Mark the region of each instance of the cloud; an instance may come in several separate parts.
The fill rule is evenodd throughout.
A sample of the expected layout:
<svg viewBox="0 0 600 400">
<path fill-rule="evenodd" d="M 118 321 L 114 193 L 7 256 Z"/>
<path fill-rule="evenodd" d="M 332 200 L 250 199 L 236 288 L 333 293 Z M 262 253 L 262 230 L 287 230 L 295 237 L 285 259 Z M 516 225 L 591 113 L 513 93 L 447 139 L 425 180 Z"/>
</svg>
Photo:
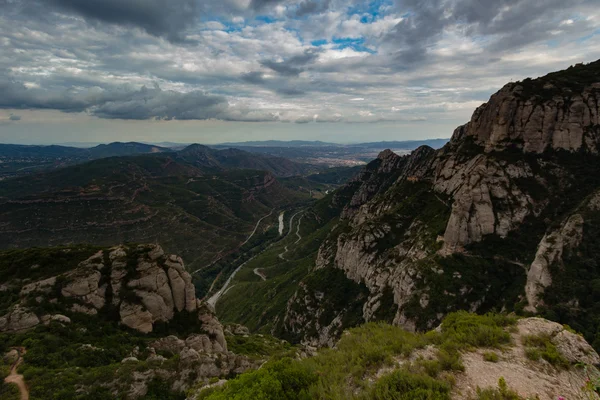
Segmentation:
<svg viewBox="0 0 600 400">
<path fill-rule="evenodd" d="M 144 86 L 138 90 L 133 90 L 126 88 L 115 89 L 111 91 L 94 88 L 80 92 L 74 90 L 62 91 L 56 91 L 38 88 L 30 89 L 19 82 L 0 82 L 0 92 L 4 93 L 0 98 L 0 108 L 9 109 L 52 109 L 67 112 L 84 112 L 103 119 L 144 120 L 152 119 L 159 120 L 199 120 L 218 119 L 222 120 L 255 122 L 260 121 L 276 121 L 280 119 L 277 114 L 269 111 L 253 110 L 243 106 L 231 106 L 225 97 L 207 94 L 202 91 L 194 91 L 183 93 L 171 90 L 162 90 L 158 85 L 152 88 Z M 11 114 L 10 120 L 17 121 L 21 117 Z"/>
<path fill-rule="evenodd" d="M 297 17 L 302 17 L 310 14 L 321 13 L 326 11 L 330 8 L 331 0 L 304 0 L 298 4 L 297 8 L 294 10 L 293 15 Z"/>
<path fill-rule="evenodd" d="M 285 2 L 285 0 L 251 0 L 250 3 L 250 8 L 256 10 L 263 10 L 268 6 L 275 6 L 281 3 Z"/>
<path fill-rule="evenodd" d="M 398 0 L 397 5 L 404 13 L 403 18 L 383 38 L 386 50 L 393 54 L 396 69 L 417 68 L 432 60 L 432 49 L 447 36 L 449 31 L 458 30 L 466 37 L 486 44 L 486 49 L 495 53 L 514 50 L 537 41 L 550 39 L 552 31 L 556 29 L 557 19 L 564 20 L 565 13 L 576 5 L 580 7 L 592 7 L 593 0 L 575 0 L 571 3 L 560 0 L 547 0 L 543 2 L 524 0 L 500 0 L 492 2 L 482 2 L 478 0 L 433 0 L 429 1 L 411 0 Z M 578 29 L 584 28 L 586 24 L 581 24 Z"/>
<path fill-rule="evenodd" d="M 86 0 L 0 0 L 0 108 L 10 111 L 42 109 L 81 114 L 64 120 L 95 115 L 109 125 L 108 120 L 213 120 L 264 122 L 399 123 L 440 124 L 457 124 L 469 118 L 473 108 L 508 81 L 538 76 L 583 61 L 589 62 L 600 57 L 600 14 L 594 0 L 557 1 L 500 0 L 491 3 L 478 0 L 389 0 L 376 2 L 329 0 Z M 23 123 L 10 123 L 8 113 L 3 117 L 11 130 L 31 124 L 30 111 L 16 112 L 24 117 Z"/>
<path fill-rule="evenodd" d="M 292 56 L 285 60 L 281 61 L 265 60 L 261 61 L 261 65 L 271 69 L 281 75 L 288 76 L 296 76 L 303 72 L 306 68 L 306 66 L 316 60 L 320 51 L 318 49 L 308 48 L 303 53 Z"/>
<path fill-rule="evenodd" d="M 183 31 L 198 19 L 198 13 L 197 0 L 179 0 L 175 1 L 169 0 L 47 0 L 53 5 L 63 12 L 69 12 L 77 14 L 91 21 L 97 21 L 120 25 L 133 26 L 140 28 L 155 36 L 164 36 L 171 40 L 181 40 Z"/>
<path fill-rule="evenodd" d="M 262 72 L 258 71 L 252 71 L 254 72 L 250 72 L 242 74 L 241 79 L 246 82 L 248 83 L 255 84 L 264 84 L 265 82 L 264 75 Z"/>
</svg>

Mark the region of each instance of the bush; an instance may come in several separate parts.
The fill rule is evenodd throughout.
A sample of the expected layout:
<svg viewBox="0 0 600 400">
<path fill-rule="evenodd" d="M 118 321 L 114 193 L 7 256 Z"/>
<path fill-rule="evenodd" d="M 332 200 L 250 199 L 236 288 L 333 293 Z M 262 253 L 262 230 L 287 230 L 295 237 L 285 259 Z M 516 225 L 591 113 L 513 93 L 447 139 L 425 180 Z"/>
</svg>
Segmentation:
<svg viewBox="0 0 600 400">
<path fill-rule="evenodd" d="M 497 353 L 493 352 L 485 352 L 483 355 L 483 359 L 486 361 L 495 363 L 499 361 L 499 357 Z"/>
<path fill-rule="evenodd" d="M 507 384 L 504 378 L 500 376 L 498 384 L 498 388 L 477 389 L 477 395 L 473 400 L 527 400 L 518 395 L 519 394 L 509 389 Z"/>
<path fill-rule="evenodd" d="M 559 368 L 568 368 L 570 364 L 562 355 L 551 341 L 551 336 L 547 334 L 540 334 L 538 335 L 530 335 L 522 337 L 522 343 L 526 346 L 525 353 L 528 359 L 536 361 L 542 358 L 551 364 Z"/>
<path fill-rule="evenodd" d="M 311 385 L 317 381 L 318 376 L 304 365 L 289 358 L 285 358 L 278 361 L 265 364 L 262 369 L 243 374 L 227 383 L 224 388 L 209 390 L 200 392 L 198 399 L 217 400 L 244 400 L 248 399 L 265 400 L 309 400 L 308 390 Z"/>
<path fill-rule="evenodd" d="M 363 396 L 364 399 L 383 400 L 450 400 L 450 386 L 448 383 L 434 379 L 426 375 L 415 374 L 402 370 L 397 370 L 379 380 L 374 386 L 367 396 Z"/>
<path fill-rule="evenodd" d="M 510 335 L 504 328 L 515 323 L 517 318 L 499 314 L 487 314 L 482 316 L 462 311 L 448 314 L 442 325 L 442 333 L 444 341 L 452 343 L 463 349 L 467 349 L 470 347 L 488 347 L 499 348 L 510 343 L 511 339 Z"/>
</svg>

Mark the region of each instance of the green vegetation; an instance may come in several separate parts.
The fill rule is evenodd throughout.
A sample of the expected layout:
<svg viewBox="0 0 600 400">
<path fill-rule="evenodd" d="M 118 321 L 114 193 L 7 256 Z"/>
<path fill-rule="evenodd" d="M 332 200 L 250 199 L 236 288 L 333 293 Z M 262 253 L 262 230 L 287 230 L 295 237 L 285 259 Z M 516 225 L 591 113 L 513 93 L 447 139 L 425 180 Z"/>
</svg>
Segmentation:
<svg viewBox="0 0 600 400">
<path fill-rule="evenodd" d="M 319 246 L 338 220 L 319 221 L 314 213 L 309 212 L 299 214 L 295 217 L 291 233 L 268 248 L 250 261 L 238 272 L 226 294 L 217 303 L 217 314 L 223 323 L 241 323 L 251 330 L 265 333 L 274 331 L 286 339 L 293 341 L 291 337 L 286 337 L 282 329 L 283 317 L 288 301 L 298 288 L 298 283 L 312 271 Z M 317 271 L 318 276 L 313 279 L 315 284 L 333 285 L 325 289 L 339 294 L 337 302 L 346 306 L 347 296 L 356 292 L 346 292 L 345 283 L 353 283 L 343 276 L 342 271 Z M 268 277 L 265 282 L 252 271 L 257 267 Z M 336 280 L 322 276 L 323 273 L 336 273 Z M 301 241 L 295 234 L 300 217 L 300 229 Z M 286 232 L 288 232 L 288 218 L 294 213 L 290 212 L 286 214 Z M 336 292 L 335 284 L 340 281 L 340 289 Z M 287 245 L 288 252 L 284 252 Z"/>
<path fill-rule="evenodd" d="M 238 249 L 253 229 L 258 219 L 268 214 L 273 209 L 308 203 L 310 199 L 308 194 L 275 182 L 264 188 L 267 172 L 251 170 L 204 171 L 179 160 L 166 153 L 150 156 L 122 157 L 102 159 L 37 175 L 0 181 L 0 228 L 0 242 L 4 248 L 60 245 L 67 243 L 93 243 L 97 245 L 112 245 L 127 242 L 158 242 L 166 251 L 180 255 L 192 271 L 204 267 Z M 259 229 L 276 222 L 275 216 Z"/>
<path fill-rule="evenodd" d="M 488 352 L 483 353 L 483 359 L 486 361 L 495 363 L 499 361 L 499 357 L 497 353 L 492 351 Z"/>
<path fill-rule="evenodd" d="M 520 85 L 524 88 L 521 94 L 521 98 L 526 99 L 536 98 L 542 101 L 546 101 L 551 99 L 555 96 L 568 96 L 574 93 L 580 93 L 587 87 L 600 81 L 600 62 L 596 61 L 588 64 L 578 64 L 561 71 L 553 72 L 542 77 L 535 79 L 528 78 L 520 82 L 515 83 L 512 85 Z"/>
<path fill-rule="evenodd" d="M 600 243 L 598 239 L 600 232 L 600 211 L 587 211 L 582 214 L 584 219 L 583 238 L 577 250 L 563 255 L 564 263 L 560 265 L 551 265 L 553 280 L 552 287 L 545 291 L 544 298 L 545 307 L 540 310 L 544 317 L 568 325 L 577 331 L 582 333 L 586 340 L 592 344 L 596 351 L 600 351 L 600 304 L 597 299 L 600 295 Z M 573 299 L 577 299 L 577 303 L 573 304 Z"/>
<path fill-rule="evenodd" d="M 448 400 L 454 380 L 449 371 L 461 371 L 460 352 L 482 347 L 492 347 L 501 348 L 510 343 L 510 336 L 506 329 L 516 322 L 515 318 L 496 314 L 480 316 L 463 312 L 450 314 L 444 321 L 441 333 L 433 331 L 425 334 L 414 334 L 384 323 L 370 323 L 349 330 L 340 340 L 335 349 L 322 348 L 316 356 L 300 360 L 287 358 L 267 362 L 260 370 L 243 374 L 219 388 L 213 388 L 200 392 L 200 399 L 212 400 L 221 399 L 246 399 L 253 398 L 269 400 L 290 399 L 377 399 L 386 400 L 399 399 Z M 406 362 L 399 366 L 396 360 L 408 357 L 431 343 L 439 348 L 436 360 L 426 360 L 419 358 L 412 362 Z M 378 380 L 372 378 L 386 366 L 396 366 L 394 370 Z"/>
<path fill-rule="evenodd" d="M 3 353 L 0 353 L 0 399 L 7 400 L 20 400 L 20 393 L 17 386 L 13 384 L 8 384 L 3 381 L 10 373 L 11 367 L 12 366 L 10 360 L 5 360 L 1 357 Z"/>
<path fill-rule="evenodd" d="M 294 349 L 288 342 L 281 340 L 269 335 L 256 334 L 246 336 L 240 335 L 227 335 L 226 339 L 228 346 L 228 350 L 239 355 L 245 355 L 254 359 L 263 359 L 266 357 L 282 357 L 294 352 Z"/>
<path fill-rule="evenodd" d="M 570 364 L 560 353 L 551 340 L 551 336 L 546 334 L 542 334 L 538 335 L 531 335 L 523 337 L 523 344 L 525 347 L 525 353 L 528 358 L 534 361 L 538 361 L 541 358 L 553 365 L 559 368 L 568 368 Z"/>
<path fill-rule="evenodd" d="M 498 388 L 477 389 L 477 395 L 473 400 L 536 400 L 534 399 L 525 399 L 520 396 L 515 392 L 509 388 L 504 378 L 500 376 L 498 384 Z"/>
<path fill-rule="evenodd" d="M 380 400 L 450 400 L 450 385 L 444 382 L 434 379 L 427 375 L 411 373 L 404 370 L 397 370 L 379 380 L 370 391 L 369 395 L 361 396 L 365 399 Z"/>
</svg>

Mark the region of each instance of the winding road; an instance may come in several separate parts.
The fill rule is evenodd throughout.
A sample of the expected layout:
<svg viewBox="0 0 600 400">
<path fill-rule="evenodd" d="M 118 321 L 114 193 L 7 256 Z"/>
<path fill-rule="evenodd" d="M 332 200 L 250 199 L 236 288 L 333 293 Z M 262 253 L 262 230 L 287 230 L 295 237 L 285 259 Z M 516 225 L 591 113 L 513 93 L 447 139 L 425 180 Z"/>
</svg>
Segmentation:
<svg viewBox="0 0 600 400">
<path fill-rule="evenodd" d="M 293 221 L 294 217 L 303 212 L 302 210 L 294 214 L 290 217 L 289 225 L 288 236 L 291 234 L 293 227 Z M 283 252 L 279 254 L 278 255 L 279 258 L 285 261 L 287 261 L 287 260 L 284 256 L 289 250 L 287 244 L 284 248 L 284 252 Z M 298 223 L 298 227 L 296 233 L 299 238 L 301 238 L 299 234 L 299 224 Z M 300 239 L 294 243 L 294 245 L 298 243 Z"/>
<path fill-rule="evenodd" d="M 214 308 L 215 308 L 217 302 L 221 296 L 225 293 L 229 286 L 232 280 L 239 270 L 256 256 L 254 256 L 249 259 L 236 268 L 228 278 L 221 289 L 211 296 L 206 302 Z M 249 241 L 256 232 L 260 223 L 266 218 L 272 215 L 273 209 L 269 214 L 259 219 L 254 228 L 254 229 L 250 235 L 240 246 L 241 247 Z M 197 273 L 200 269 L 198 269 L 192 273 Z"/>
<path fill-rule="evenodd" d="M 17 373 L 17 368 L 23 361 L 22 355 L 27 351 L 23 348 L 15 348 L 18 353 L 18 359 L 14 363 L 11 368 L 10 374 L 4 379 L 5 383 L 11 383 L 17 385 L 19 389 L 20 393 L 20 400 L 29 400 L 29 393 L 23 377 L 23 375 Z"/>
<path fill-rule="evenodd" d="M 240 248 L 244 245 L 253 237 L 257 230 L 261 222 L 266 218 L 267 218 L 272 215 L 273 211 L 272 209 L 271 212 L 258 220 L 254 228 L 254 229 L 245 241 L 238 246 L 238 248 Z M 190 273 L 192 275 L 207 267 L 202 267 Z M 211 285 L 211 289 L 212 291 L 212 287 Z"/>
<path fill-rule="evenodd" d="M 267 278 L 265 274 L 261 272 L 259 268 L 255 268 L 253 271 L 255 275 L 259 276 L 264 282 L 265 280 L 266 282 Z"/>
</svg>

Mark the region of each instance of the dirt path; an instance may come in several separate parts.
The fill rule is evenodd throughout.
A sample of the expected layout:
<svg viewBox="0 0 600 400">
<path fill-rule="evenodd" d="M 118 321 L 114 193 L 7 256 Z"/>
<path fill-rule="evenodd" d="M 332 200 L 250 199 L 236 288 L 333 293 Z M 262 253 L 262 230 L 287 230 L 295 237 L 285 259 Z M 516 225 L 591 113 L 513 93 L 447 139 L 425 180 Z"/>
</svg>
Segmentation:
<svg viewBox="0 0 600 400">
<path fill-rule="evenodd" d="M 284 213 L 286 212 L 281 212 L 279 215 L 278 220 L 279 224 L 278 228 L 279 236 L 281 236 L 283 235 L 284 225 Z"/>
<path fill-rule="evenodd" d="M 261 272 L 259 268 L 255 268 L 253 271 L 255 275 L 259 276 L 263 281 L 265 281 L 267 280 L 266 275 L 262 272 Z"/>
<path fill-rule="evenodd" d="M 18 354 L 18 358 L 15 362 L 12 367 L 9 375 L 4 379 L 5 383 L 12 383 L 18 386 L 20 392 L 20 396 L 21 400 L 29 400 L 29 393 L 23 377 L 24 376 L 17 373 L 17 368 L 23 361 L 22 355 L 26 353 L 26 350 L 23 348 L 16 348 Z"/>
</svg>

